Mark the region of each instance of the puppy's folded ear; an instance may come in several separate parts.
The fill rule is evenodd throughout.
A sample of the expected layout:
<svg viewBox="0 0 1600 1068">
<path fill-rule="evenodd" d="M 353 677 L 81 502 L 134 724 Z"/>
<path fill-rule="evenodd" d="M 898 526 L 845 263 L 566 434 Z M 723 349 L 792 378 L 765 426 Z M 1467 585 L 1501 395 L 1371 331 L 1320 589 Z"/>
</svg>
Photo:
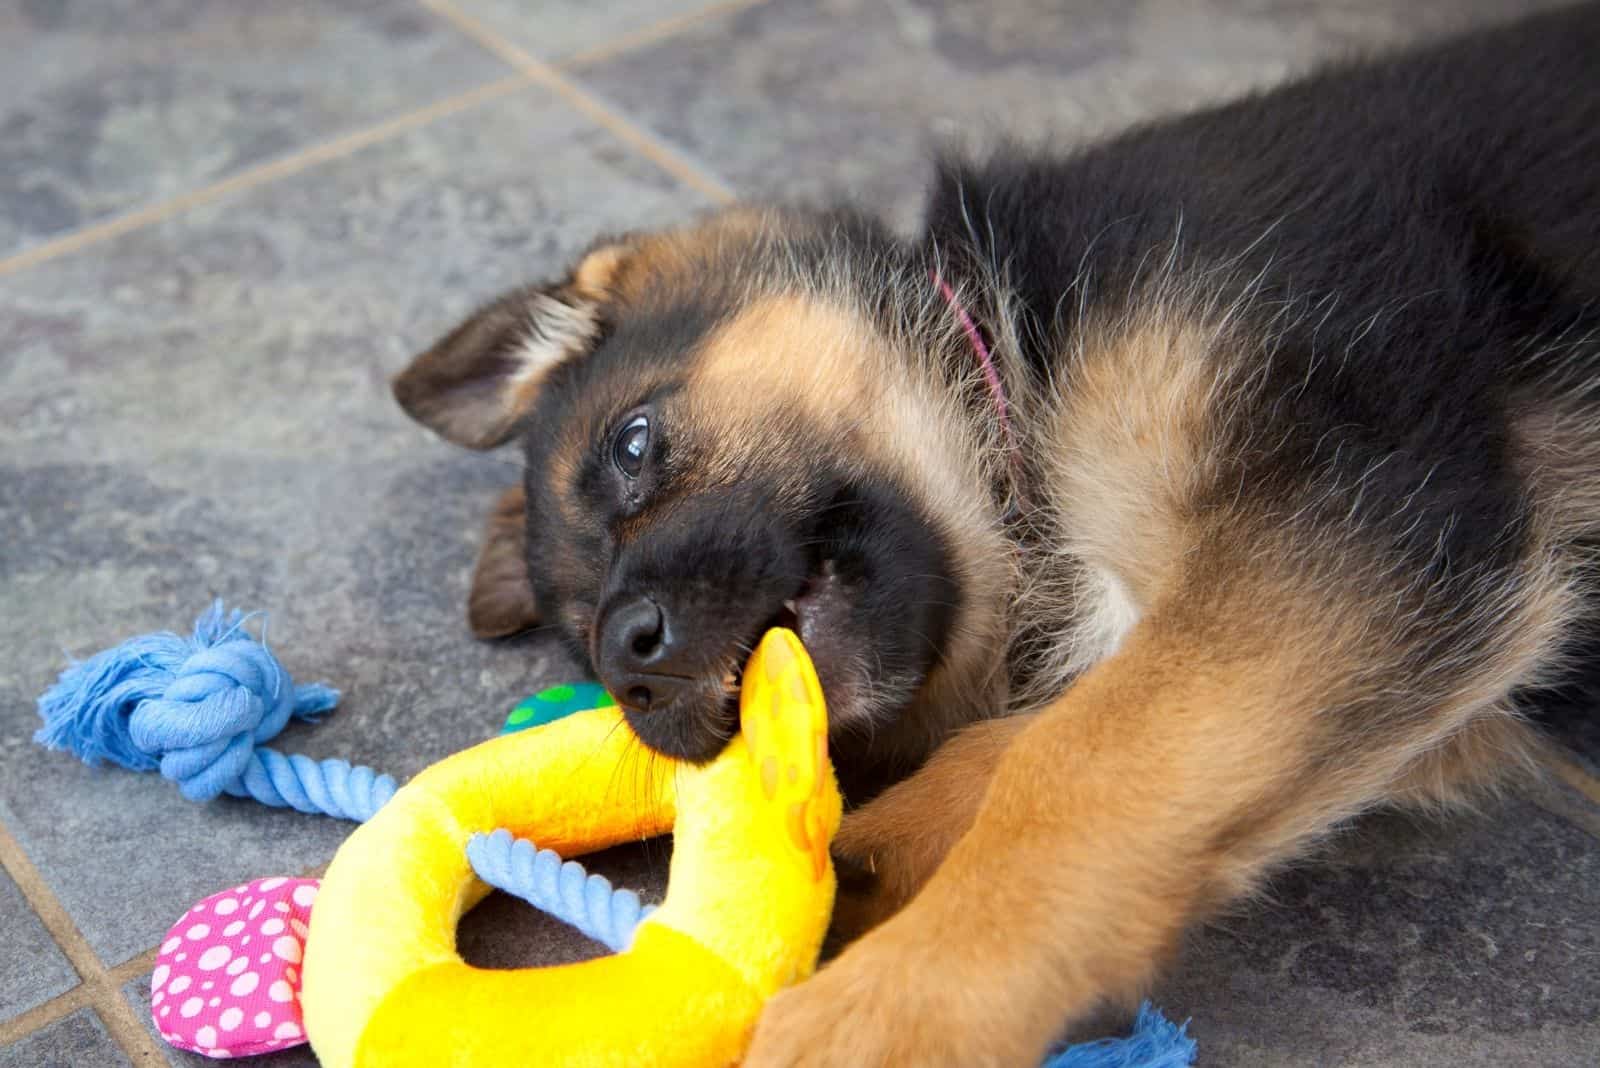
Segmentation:
<svg viewBox="0 0 1600 1068">
<path fill-rule="evenodd" d="M 395 398 L 408 414 L 449 441 L 475 449 L 490 449 L 510 439 L 550 372 L 563 362 L 585 356 L 599 341 L 612 282 L 627 258 L 627 245 L 615 241 L 592 249 L 565 281 L 549 287 L 529 286 L 516 289 L 483 306 L 416 359 L 392 381 Z"/>
<path fill-rule="evenodd" d="M 537 626 L 539 617 L 530 579 L 526 554 L 525 491 L 521 486 L 502 493 L 489 519 L 484 540 L 473 574 L 468 603 L 468 620 L 472 633 L 479 638 L 503 637 Z"/>
</svg>

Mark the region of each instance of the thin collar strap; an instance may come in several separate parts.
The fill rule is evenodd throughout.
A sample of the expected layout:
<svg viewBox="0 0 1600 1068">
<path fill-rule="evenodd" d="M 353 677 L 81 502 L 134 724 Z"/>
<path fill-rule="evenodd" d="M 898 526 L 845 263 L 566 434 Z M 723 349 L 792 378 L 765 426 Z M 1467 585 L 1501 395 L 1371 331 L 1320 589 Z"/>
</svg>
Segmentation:
<svg viewBox="0 0 1600 1068">
<path fill-rule="evenodd" d="M 931 270 L 930 275 L 941 295 L 960 324 L 978 360 L 996 410 L 1003 437 L 1014 463 L 1017 457 L 1017 444 L 1010 420 L 1008 398 L 990 349 L 977 324 L 961 302 L 951 285 L 940 276 L 937 270 Z"/>
</svg>

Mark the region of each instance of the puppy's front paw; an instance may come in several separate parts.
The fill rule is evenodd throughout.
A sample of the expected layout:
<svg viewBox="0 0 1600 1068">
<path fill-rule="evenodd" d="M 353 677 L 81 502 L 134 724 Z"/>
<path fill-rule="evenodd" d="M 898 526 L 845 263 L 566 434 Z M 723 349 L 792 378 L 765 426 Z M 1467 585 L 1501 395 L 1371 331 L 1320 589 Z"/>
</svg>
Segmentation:
<svg viewBox="0 0 1600 1068">
<path fill-rule="evenodd" d="M 808 981 L 778 994 L 769 1002 L 758 1025 L 744 1068 L 859 1068 L 945 1066 L 968 1068 L 1009 1068 L 1037 1063 L 1036 1054 L 1008 1037 L 1004 1013 L 982 1020 L 976 1010 L 988 1000 L 943 966 L 926 940 L 901 938 L 898 919 L 877 929 Z"/>
</svg>

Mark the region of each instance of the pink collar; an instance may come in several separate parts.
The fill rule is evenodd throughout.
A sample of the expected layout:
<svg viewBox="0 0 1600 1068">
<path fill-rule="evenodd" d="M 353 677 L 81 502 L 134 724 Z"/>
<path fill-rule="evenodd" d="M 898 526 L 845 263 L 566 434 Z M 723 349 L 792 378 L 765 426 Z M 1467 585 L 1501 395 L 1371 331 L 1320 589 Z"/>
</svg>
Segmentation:
<svg viewBox="0 0 1600 1068">
<path fill-rule="evenodd" d="M 953 288 L 935 270 L 931 270 L 930 275 L 942 296 L 962 327 L 979 362 L 996 409 L 1002 433 L 1013 464 L 1019 461 L 1016 441 L 1010 421 L 1008 400 L 1003 383 L 990 350 L 976 322 L 961 303 Z"/>
</svg>

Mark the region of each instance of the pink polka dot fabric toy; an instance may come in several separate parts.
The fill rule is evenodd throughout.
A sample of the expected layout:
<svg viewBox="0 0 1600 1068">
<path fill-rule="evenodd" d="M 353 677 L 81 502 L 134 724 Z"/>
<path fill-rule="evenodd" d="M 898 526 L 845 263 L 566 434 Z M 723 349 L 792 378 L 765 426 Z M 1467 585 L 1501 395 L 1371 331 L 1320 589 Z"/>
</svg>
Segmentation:
<svg viewBox="0 0 1600 1068">
<path fill-rule="evenodd" d="M 217 893 L 198 903 L 173 926 L 159 950 L 151 981 L 151 1012 L 164 1040 L 176 1047 L 214 1058 L 246 1057 L 298 1045 L 304 1041 L 300 1007 L 300 964 L 318 884 L 314 879 L 263 878 Z"/>
</svg>

